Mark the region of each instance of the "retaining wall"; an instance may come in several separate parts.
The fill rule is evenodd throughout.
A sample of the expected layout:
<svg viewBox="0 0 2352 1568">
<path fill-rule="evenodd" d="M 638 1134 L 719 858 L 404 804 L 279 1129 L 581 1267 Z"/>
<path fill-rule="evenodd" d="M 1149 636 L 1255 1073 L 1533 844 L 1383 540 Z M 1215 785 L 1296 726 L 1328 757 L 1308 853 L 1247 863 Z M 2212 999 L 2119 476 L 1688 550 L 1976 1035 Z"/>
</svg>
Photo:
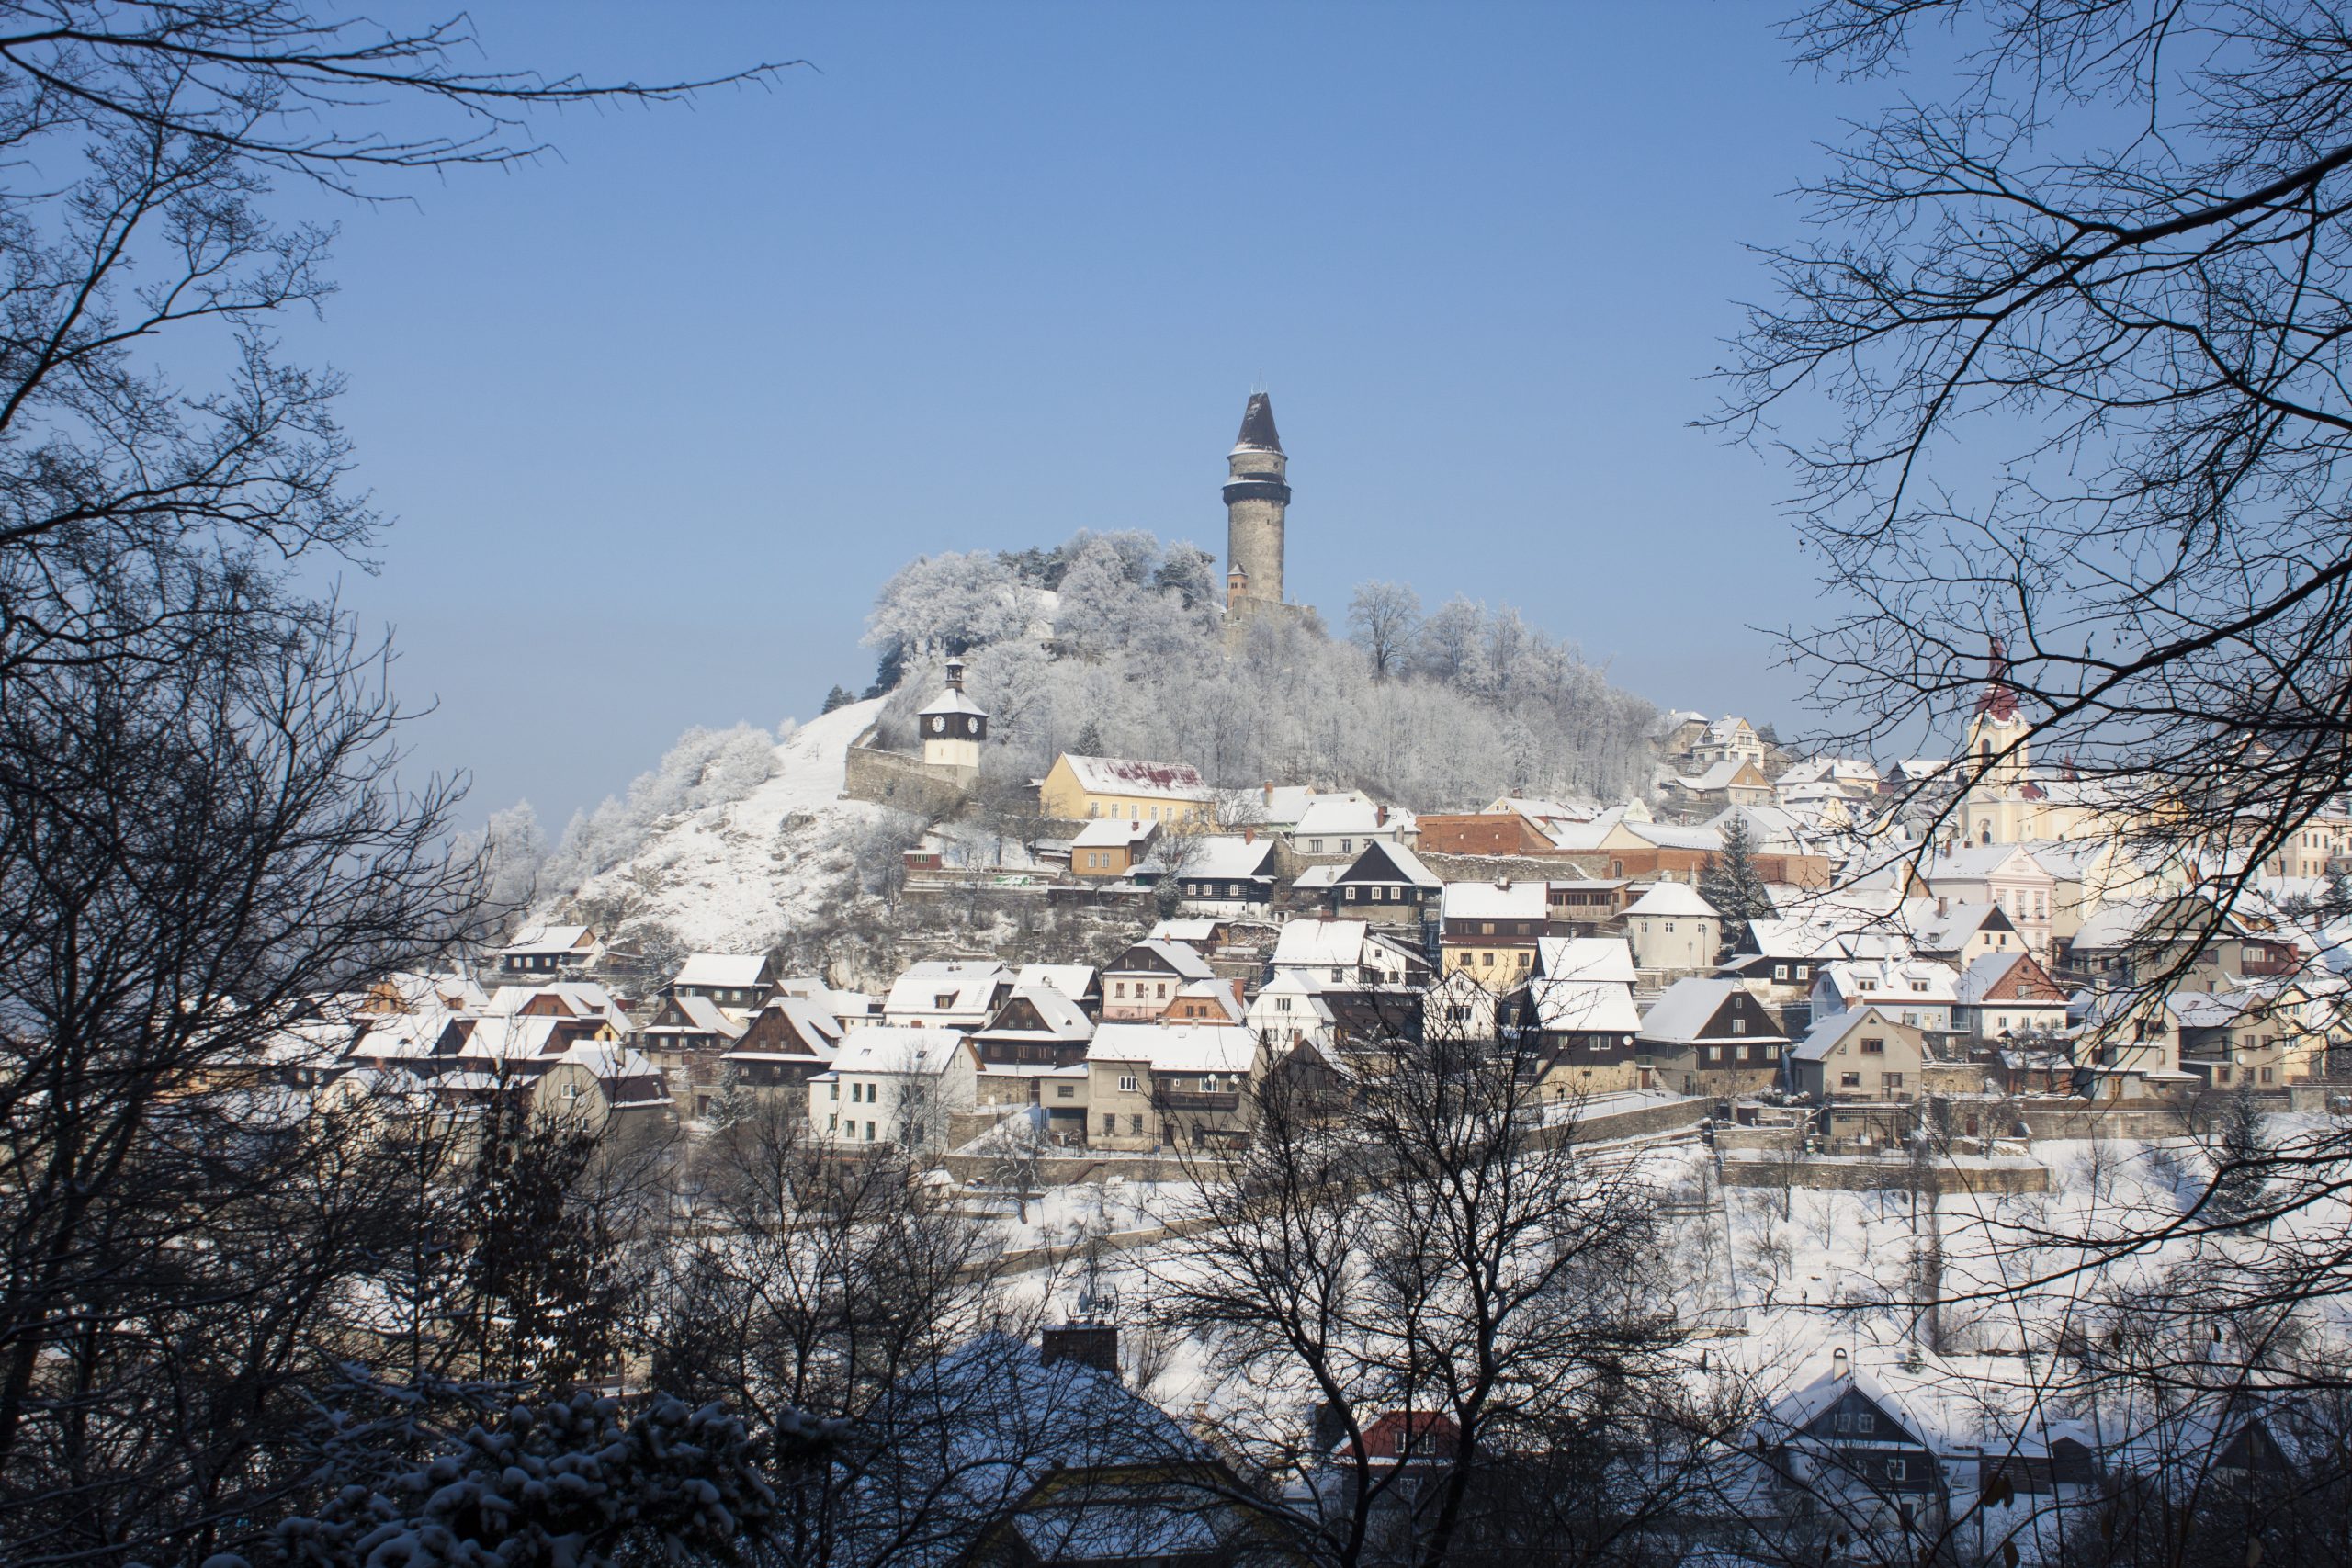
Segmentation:
<svg viewBox="0 0 2352 1568">
<path fill-rule="evenodd" d="M 1917 1178 L 1910 1160 L 1815 1155 L 1792 1164 L 1770 1157 L 1724 1157 L 1720 1166 L 1724 1187 L 1777 1188 L 1784 1184 L 1813 1190 L 1909 1190 Z M 1935 1164 L 1925 1173 L 1928 1189 L 1940 1193 L 2019 1194 L 2050 1190 L 2049 1168 L 2032 1162 L 1946 1158 Z"/>
</svg>

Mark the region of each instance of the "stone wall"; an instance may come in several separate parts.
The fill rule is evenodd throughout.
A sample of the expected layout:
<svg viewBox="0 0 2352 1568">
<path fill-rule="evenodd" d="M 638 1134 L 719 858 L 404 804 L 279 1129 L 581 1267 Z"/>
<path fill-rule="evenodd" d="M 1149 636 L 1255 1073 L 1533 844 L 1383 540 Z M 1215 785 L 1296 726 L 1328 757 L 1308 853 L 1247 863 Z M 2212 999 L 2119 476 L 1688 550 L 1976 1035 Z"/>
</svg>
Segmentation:
<svg viewBox="0 0 2352 1568">
<path fill-rule="evenodd" d="M 1844 1190 L 1908 1190 L 1915 1180 L 1914 1167 L 1908 1158 L 1811 1156 L 1792 1164 L 1764 1151 L 1741 1152 L 1725 1156 L 1721 1163 L 1721 1179 L 1724 1187 L 1778 1188 L 1785 1183 L 1805 1189 Z M 2049 1168 L 2030 1161 L 1950 1156 L 1928 1168 L 1928 1179 L 1933 1190 L 1941 1193 L 2019 1194 L 2050 1190 Z"/>
<path fill-rule="evenodd" d="M 918 757 L 880 750 L 864 743 L 853 745 L 846 753 L 843 793 L 851 797 L 928 817 L 939 817 L 953 812 L 966 799 L 978 778 L 977 770 L 931 765 Z"/>
</svg>

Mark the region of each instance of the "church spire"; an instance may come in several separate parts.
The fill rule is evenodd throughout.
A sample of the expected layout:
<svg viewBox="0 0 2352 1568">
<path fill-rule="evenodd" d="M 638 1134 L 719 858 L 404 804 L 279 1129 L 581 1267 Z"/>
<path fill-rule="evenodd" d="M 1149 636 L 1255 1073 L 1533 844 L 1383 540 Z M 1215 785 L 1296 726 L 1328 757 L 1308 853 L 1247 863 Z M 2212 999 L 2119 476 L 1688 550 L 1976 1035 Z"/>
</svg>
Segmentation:
<svg viewBox="0 0 2352 1568">
<path fill-rule="evenodd" d="M 1986 682 L 1976 705 L 1976 713 L 1996 723 L 2007 724 L 2016 722 L 2018 712 L 2018 697 L 2009 680 L 2009 663 L 2002 639 L 1996 636 L 1990 639 Z"/>
</svg>

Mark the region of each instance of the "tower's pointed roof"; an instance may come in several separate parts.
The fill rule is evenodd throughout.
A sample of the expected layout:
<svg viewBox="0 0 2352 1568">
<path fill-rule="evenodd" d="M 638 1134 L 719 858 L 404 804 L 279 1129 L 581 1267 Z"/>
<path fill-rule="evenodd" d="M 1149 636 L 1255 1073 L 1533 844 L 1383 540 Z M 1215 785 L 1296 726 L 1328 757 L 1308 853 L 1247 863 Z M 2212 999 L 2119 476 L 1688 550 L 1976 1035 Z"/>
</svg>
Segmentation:
<svg viewBox="0 0 2352 1568">
<path fill-rule="evenodd" d="M 1976 705 L 1976 713 L 2002 724 L 2016 722 L 2018 711 L 2018 694 L 2009 681 L 2009 663 L 2003 640 L 1996 637 L 1990 639 L 1987 679 Z"/>
<path fill-rule="evenodd" d="M 1251 449 L 1282 453 L 1268 393 L 1256 392 L 1250 395 L 1236 446 L 1236 450 Z"/>
</svg>

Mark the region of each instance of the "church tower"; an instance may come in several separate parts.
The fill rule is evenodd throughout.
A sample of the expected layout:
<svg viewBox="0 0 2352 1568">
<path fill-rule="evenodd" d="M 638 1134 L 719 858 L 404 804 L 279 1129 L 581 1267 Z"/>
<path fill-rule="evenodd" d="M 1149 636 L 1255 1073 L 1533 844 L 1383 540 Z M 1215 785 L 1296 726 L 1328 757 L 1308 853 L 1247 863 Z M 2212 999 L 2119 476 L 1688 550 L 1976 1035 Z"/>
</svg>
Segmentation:
<svg viewBox="0 0 2352 1568">
<path fill-rule="evenodd" d="M 979 766 L 981 744 L 986 738 L 988 716 L 964 691 L 964 663 L 960 658 L 950 658 L 946 664 L 947 690 L 938 698 L 917 716 L 923 744 L 923 761 L 929 766 L 965 770 L 976 776 Z"/>
<path fill-rule="evenodd" d="M 1228 455 L 1229 477 L 1222 490 L 1228 514 L 1228 604 L 1249 600 L 1280 603 L 1283 600 L 1284 515 L 1292 491 L 1285 481 L 1286 457 L 1280 445 L 1268 395 L 1260 391 L 1250 396 L 1237 443 Z"/>
</svg>

